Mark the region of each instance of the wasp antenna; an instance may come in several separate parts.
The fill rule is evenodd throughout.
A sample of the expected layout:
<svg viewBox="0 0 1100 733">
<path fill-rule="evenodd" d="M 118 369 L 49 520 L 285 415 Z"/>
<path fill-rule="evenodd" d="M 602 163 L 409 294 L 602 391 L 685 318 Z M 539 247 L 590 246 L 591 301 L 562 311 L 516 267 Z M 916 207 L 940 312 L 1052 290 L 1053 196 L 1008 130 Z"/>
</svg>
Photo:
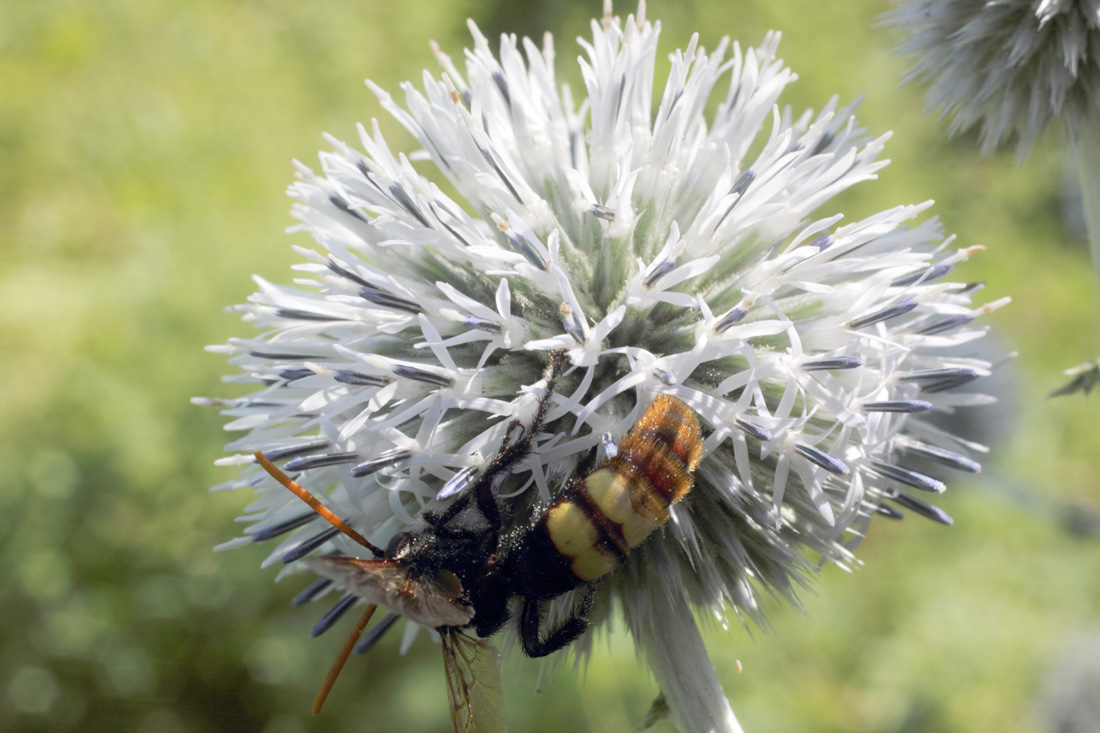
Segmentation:
<svg viewBox="0 0 1100 733">
<path fill-rule="evenodd" d="M 369 541 L 323 505 L 309 492 L 266 458 L 261 451 L 257 450 L 254 454 L 256 460 L 267 473 L 307 504 L 319 515 L 351 539 L 368 549 L 377 557 L 384 557 L 384 552 Z"/>
<path fill-rule="evenodd" d="M 349 636 L 331 668 L 316 696 L 311 712 L 315 716 L 320 714 L 323 705 L 336 680 L 355 646 L 358 640 L 377 608 L 377 604 L 371 604 L 366 609 Z"/>
</svg>

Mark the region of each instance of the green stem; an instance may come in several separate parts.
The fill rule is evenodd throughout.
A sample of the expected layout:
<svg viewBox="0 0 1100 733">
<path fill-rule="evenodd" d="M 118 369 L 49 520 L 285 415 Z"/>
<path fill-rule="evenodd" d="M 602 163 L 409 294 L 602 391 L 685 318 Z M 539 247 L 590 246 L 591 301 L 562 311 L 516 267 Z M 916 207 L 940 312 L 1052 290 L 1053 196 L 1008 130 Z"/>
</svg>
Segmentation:
<svg viewBox="0 0 1100 733">
<path fill-rule="evenodd" d="M 1100 281 L 1100 115 L 1094 112 L 1076 129 L 1075 156 L 1080 180 L 1084 212 L 1093 265 Z"/>
<path fill-rule="evenodd" d="M 649 599 L 649 608 L 644 619 L 634 626 L 635 635 L 640 636 L 647 659 L 662 692 L 681 729 L 686 733 L 742 733 L 741 728 L 727 699 L 708 656 L 694 619 L 692 610 L 683 593 L 657 592 Z"/>
</svg>

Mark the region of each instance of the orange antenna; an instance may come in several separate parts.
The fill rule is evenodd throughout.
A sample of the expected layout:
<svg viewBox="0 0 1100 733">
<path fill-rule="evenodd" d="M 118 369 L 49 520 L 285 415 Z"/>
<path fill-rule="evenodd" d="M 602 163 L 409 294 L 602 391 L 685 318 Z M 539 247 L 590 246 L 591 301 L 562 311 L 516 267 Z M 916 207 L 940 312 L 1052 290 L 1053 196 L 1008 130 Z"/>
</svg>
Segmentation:
<svg viewBox="0 0 1100 733">
<path fill-rule="evenodd" d="M 266 458 L 261 451 L 257 450 L 254 454 L 256 460 L 264 469 L 268 473 L 280 483 L 307 504 L 319 515 L 357 543 L 368 549 L 377 557 L 384 557 L 385 553 L 324 506 L 309 492 Z"/>
<path fill-rule="evenodd" d="M 377 604 L 371 604 L 366 609 L 349 636 L 345 644 L 330 670 L 316 696 L 312 709 L 312 714 L 316 716 L 320 714 L 323 705 L 335 682 L 363 631 L 377 608 Z"/>
</svg>

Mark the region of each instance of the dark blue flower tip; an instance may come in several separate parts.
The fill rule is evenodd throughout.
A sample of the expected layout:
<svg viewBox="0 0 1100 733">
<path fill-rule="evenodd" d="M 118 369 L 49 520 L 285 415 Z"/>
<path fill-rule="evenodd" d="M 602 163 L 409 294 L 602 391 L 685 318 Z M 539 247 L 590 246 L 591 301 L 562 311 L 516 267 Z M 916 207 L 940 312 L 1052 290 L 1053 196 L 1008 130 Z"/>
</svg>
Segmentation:
<svg viewBox="0 0 1100 733">
<path fill-rule="evenodd" d="M 369 629 L 369 630 L 355 646 L 353 651 L 357 655 L 364 655 L 374 647 L 378 642 L 396 623 L 400 616 L 398 613 L 390 612 L 381 621 Z"/>
<path fill-rule="evenodd" d="M 915 442 L 908 442 L 903 446 L 903 450 L 910 454 L 919 456 L 939 463 L 953 469 L 976 474 L 981 472 L 981 464 L 963 455 L 934 446 Z"/>
<path fill-rule="evenodd" d="M 291 602 L 293 607 L 299 607 L 312 600 L 331 585 L 332 581 L 326 578 L 319 578 L 313 582 L 295 596 Z"/>
<path fill-rule="evenodd" d="M 920 304 L 914 298 L 906 298 L 888 307 L 853 320 L 849 321 L 847 325 L 848 329 L 856 330 L 885 321 L 912 311 Z"/>
<path fill-rule="evenodd" d="M 419 221 L 420 224 L 426 228 L 433 228 L 430 223 L 402 186 L 395 182 L 390 185 L 389 190 L 392 197 L 399 205 Z"/>
<path fill-rule="evenodd" d="M 338 370 L 334 379 L 338 382 L 355 386 L 373 386 L 382 387 L 391 383 L 392 379 L 386 377 L 370 375 L 351 370 Z"/>
<path fill-rule="evenodd" d="M 399 449 L 395 449 L 382 453 L 377 457 L 359 464 L 351 469 L 351 475 L 358 478 L 365 476 L 377 471 L 397 465 L 409 459 L 411 455 L 410 451 Z"/>
<path fill-rule="evenodd" d="M 462 492 L 469 484 L 478 471 L 477 467 L 468 467 L 461 470 L 448 480 L 436 496 L 436 500 L 445 500 L 454 496 Z"/>
<path fill-rule="evenodd" d="M 612 222 L 615 220 L 615 211 L 608 207 L 594 203 L 589 209 L 589 213 L 593 215 L 596 218 L 607 221 Z"/>
<path fill-rule="evenodd" d="M 454 387 L 455 383 L 451 377 L 422 369 L 411 365 L 400 364 L 393 367 L 393 371 L 394 375 L 400 378 L 404 378 L 446 388 Z"/>
<path fill-rule="evenodd" d="M 506 187 L 515 200 L 523 205 L 523 199 L 508 176 L 504 173 L 492 152 L 479 144 L 477 146 L 479 151 L 492 168 L 497 176 Z M 545 270 L 545 262 L 541 269 Z"/>
<path fill-rule="evenodd" d="M 889 519 L 898 521 L 903 520 L 905 517 L 904 513 L 889 505 L 881 503 L 874 507 L 874 512 Z"/>
<path fill-rule="evenodd" d="M 560 307 L 561 321 L 565 330 L 573 339 L 578 345 L 583 345 L 587 342 L 583 326 L 575 312 L 567 304 L 562 303 Z"/>
<path fill-rule="evenodd" d="M 313 370 L 306 368 L 297 368 L 295 369 L 287 369 L 279 372 L 279 377 L 289 382 L 294 381 L 308 377 L 315 376 L 315 372 Z"/>
<path fill-rule="evenodd" d="M 936 335 L 967 324 L 973 321 L 975 317 L 970 315 L 964 315 L 960 314 L 938 320 L 914 332 L 919 335 Z"/>
<path fill-rule="evenodd" d="M 842 461 L 827 453 L 811 445 L 799 443 L 794 446 L 794 450 L 805 458 L 829 472 L 839 476 L 847 476 L 850 472 L 849 467 Z"/>
<path fill-rule="evenodd" d="M 909 496 L 903 493 L 899 493 L 896 495 L 888 497 L 893 501 L 903 507 L 933 521 L 949 526 L 953 525 L 953 518 L 940 508 Z"/>
<path fill-rule="evenodd" d="M 285 463 L 283 469 L 289 472 L 306 470 L 355 462 L 359 457 L 358 453 L 350 452 L 323 454 L 296 458 Z"/>
<path fill-rule="evenodd" d="M 738 195 L 743 195 L 744 193 L 754 181 L 757 175 L 750 169 L 745 171 L 740 175 L 731 188 L 730 193 Z"/>
<path fill-rule="evenodd" d="M 946 485 L 941 481 L 933 477 L 900 466 L 872 460 L 869 465 L 875 472 L 886 478 L 900 482 L 917 489 L 933 493 L 943 493 L 946 489 Z"/>
<path fill-rule="evenodd" d="M 656 266 L 646 278 L 644 284 L 646 288 L 651 288 L 663 277 L 674 269 L 675 263 L 669 260 L 664 260 Z"/>
<path fill-rule="evenodd" d="M 857 368 L 863 366 L 866 360 L 862 355 L 851 355 L 847 356 L 828 357 L 812 359 L 802 362 L 799 366 L 805 371 L 836 370 L 841 370 Z"/>
<path fill-rule="evenodd" d="M 618 455 L 618 447 L 611 433 L 606 432 L 601 435 L 601 441 L 600 445 L 602 453 L 602 460 L 610 460 Z"/>
<path fill-rule="evenodd" d="M 423 312 L 419 305 L 413 301 L 406 299 L 384 290 L 369 285 L 359 289 L 359 295 L 367 301 L 379 306 L 399 310 L 413 314 L 418 314 Z"/>
<path fill-rule="evenodd" d="M 353 594 L 346 595 L 329 610 L 325 613 L 313 628 L 310 633 L 310 638 L 316 638 L 333 626 L 359 599 Z"/>
<path fill-rule="evenodd" d="M 267 459 L 273 462 L 295 457 L 329 447 L 331 445 L 330 441 L 325 439 L 305 443 L 268 450 L 264 450 L 264 454 Z"/>
<path fill-rule="evenodd" d="M 920 400 L 886 400 L 884 401 L 875 401 L 863 403 L 862 408 L 864 412 L 916 413 L 928 411 L 932 409 L 932 404 L 926 401 Z"/>
<path fill-rule="evenodd" d="M 925 284 L 932 282 L 942 277 L 952 270 L 954 266 L 939 264 L 915 271 L 907 275 L 897 278 L 890 284 L 895 287 L 906 287 L 920 283 Z"/>
<path fill-rule="evenodd" d="M 714 328 L 717 333 L 723 333 L 731 328 L 742 320 L 748 314 L 748 309 L 738 305 L 729 311 L 719 319 Z"/>
<path fill-rule="evenodd" d="M 276 316 L 290 320 L 321 321 L 319 322 L 337 321 L 342 319 L 329 315 L 301 309 L 281 307 L 275 310 Z"/>
<path fill-rule="evenodd" d="M 535 267 L 543 271 L 548 271 L 548 265 L 534 244 L 529 241 L 527 237 L 514 233 L 508 236 L 508 241 L 514 250 L 521 254 Z"/>
<path fill-rule="evenodd" d="M 463 317 L 463 324 L 468 328 L 476 330 L 480 330 L 495 334 L 501 334 L 504 328 L 498 323 L 468 315 Z"/>
<path fill-rule="evenodd" d="M 735 419 L 736 427 L 751 437 L 762 442 L 770 441 L 772 438 L 770 431 L 763 427 L 739 417 Z"/>
<path fill-rule="evenodd" d="M 906 373 L 899 376 L 899 381 L 918 383 L 922 392 L 935 393 L 946 391 L 968 383 L 982 376 L 978 370 L 970 368 L 945 368 Z"/>
<path fill-rule="evenodd" d="M 347 200 L 338 194 L 333 193 L 328 196 L 329 202 L 339 210 L 344 213 L 364 223 L 368 223 L 367 219 L 359 212 L 352 208 Z"/>
<path fill-rule="evenodd" d="M 335 274 L 348 280 L 361 287 L 373 287 L 366 280 L 357 274 L 343 267 L 331 259 L 327 263 L 327 268 Z"/>
<path fill-rule="evenodd" d="M 252 542 L 261 542 L 269 540 L 287 533 L 304 525 L 312 521 L 319 516 L 311 510 L 308 512 L 270 526 L 264 527 L 252 533 Z"/>
<path fill-rule="evenodd" d="M 289 564 L 300 559 L 319 547 L 336 535 L 339 531 L 334 525 L 305 540 L 285 553 L 280 559 L 283 564 Z"/>
</svg>

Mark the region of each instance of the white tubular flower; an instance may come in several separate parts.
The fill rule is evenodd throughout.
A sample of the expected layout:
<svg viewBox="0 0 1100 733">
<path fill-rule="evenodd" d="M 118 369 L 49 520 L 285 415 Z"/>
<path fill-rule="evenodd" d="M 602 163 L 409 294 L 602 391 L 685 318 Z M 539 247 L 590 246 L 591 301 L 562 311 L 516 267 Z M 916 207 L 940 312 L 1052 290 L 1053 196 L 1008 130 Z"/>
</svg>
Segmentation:
<svg viewBox="0 0 1100 733">
<path fill-rule="evenodd" d="M 292 287 L 262 281 L 242 312 L 260 333 L 219 347 L 256 390 L 242 398 L 216 401 L 244 436 L 228 445 L 242 477 L 226 487 L 255 489 L 243 541 L 282 539 L 266 563 L 291 563 L 316 549 L 362 555 L 362 550 L 321 522 L 253 463 L 252 451 L 262 450 L 362 534 L 380 546 L 422 517 L 425 507 L 454 499 L 498 452 L 512 421 L 529 424 L 539 402 L 549 350 L 565 349 L 571 369 L 560 379 L 533 450 L 495 490 L 507 528 L 522 526 L 576 474 L 612 450 L 659 393 L 678 397 L 699 416 L 704 438 L 693 489 L 659 528 L 599 585 L 596 619 L 603 619 L 617 596 L 679 722 L 687 730 L 738 730 L 689 610 L 762 621 L 761 594 L 790 598 L 822 562 L 846 567 L 871 515 L 899 518 L 907 511 L 950 525 L 949 516 L 916 496 L 944 491 L 943 479 L 913 468 L 913 459 L 967 473 L 980 470 L 970 454 L 980 450 L 920 420 L 926 411 L 970 409 L 988 398 L 954 389 L 988 373 L 990 364 L 947 351 L 984 335 L 974 319 L 1004 304 L 971 305 L 978 288 L 944 280 L 955 264 L 983 248 L 952 249 L 935 220 L 911 224 L 929 205 L 901 206 L 844 226 L 839 215 L 818 213 L 837 194 L 876 175 L 887 136 L 868 137 L 853 116 L 854 106 L 794 116 L 776 102 L 794 75 L 776 56 L 778 33 L 748 51 L 724 39 L 707 52 L 695 36 L 676 53 L 662 90 L 653 85 L 659 25 L 646 20 L 642 3 L 634 17 L 595 20 L 580 63 L 586 94 L 579 104 L 554 78 L 554 46 L 503 36 L 498 59 L 477 29 L 463 71 L 437 49 L 442 74 L 404 85 L 401 102 L 371 83 L 383 107 L 414 135 L 423 149 L 409 156 L 389 150 L 377 121 L 360 131 L 360 151 L 333 139 L 317 173 L 299 164 L 293 213 L 316 242 Z M 581 589 L 554 599 L 550 616 L 560 616 L 580 602 Z M 325 580 L 302 593 L 303 602 L 321 593 Z M 703 113 L 713 93 L 719 100 L 712 116 Z M 591 633 L 576 644 L 586 653 Z"/>
<path fill-rule="evenodd" d="M 899 46 L 899 52 L 917 57 L 906 78 L 928 83 L 927 105 L 952 117 L 951 135 L 980 126 L 981 153 L 987 154 L 1013 135 L 1017 137 L 1017 158 L 1024 159 L 1039 135 L 1052 119 L 1061 118 L 1075 150 L 1094 265 L 1100 274 L 1100 0 L 917 0 L 902 3 L 884 19 L 909 37 Z"/>
</svg>

